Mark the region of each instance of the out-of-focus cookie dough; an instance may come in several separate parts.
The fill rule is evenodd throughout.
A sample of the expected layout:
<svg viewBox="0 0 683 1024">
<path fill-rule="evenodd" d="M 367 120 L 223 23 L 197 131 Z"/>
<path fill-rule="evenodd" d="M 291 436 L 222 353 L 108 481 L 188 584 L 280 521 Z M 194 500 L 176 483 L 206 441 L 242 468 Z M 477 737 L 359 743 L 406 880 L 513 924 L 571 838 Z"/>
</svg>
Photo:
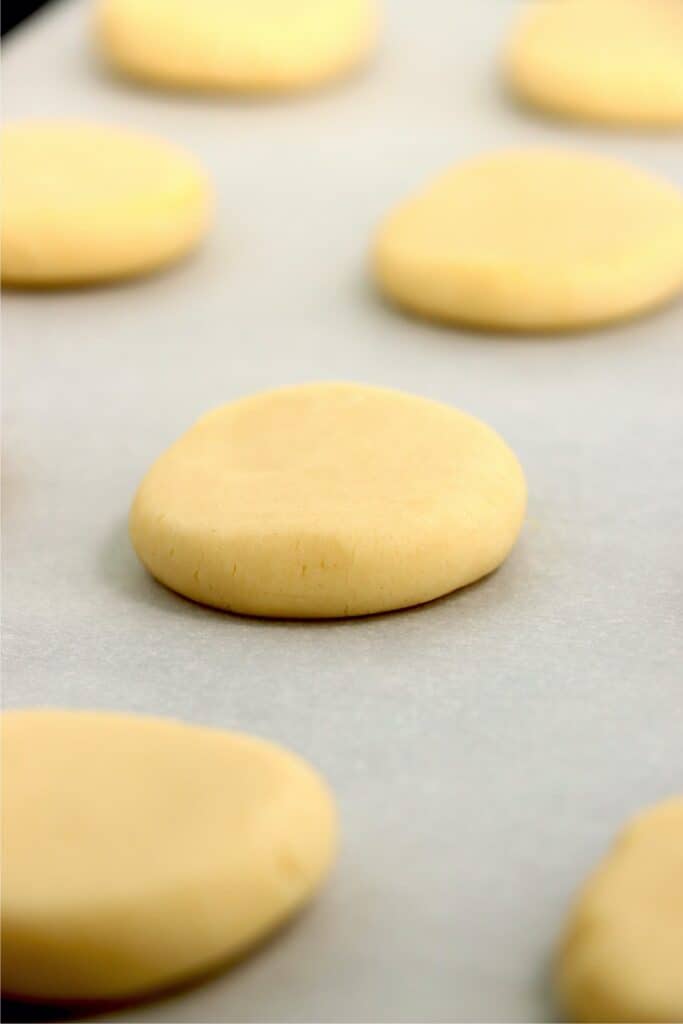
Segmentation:
<svg viewBox="0 0 683 1024">
<path fill-rule="evenodd" d="M 575 1020 L 587 1022 L 619 1022 L 643 1024 L 674 1024 L 683 1020 L 683 797 L 673 798 L 640 814 L 624 829 L 613 848 L 586 885 L 571 916 L 559 956 L 557 982 L 561 1002 Z"/>
<path fill-rule="evenodd" d="M 381 225 L 374 246 L 374 270 L 382 291 L 397 303 L 425 317 L 506 330 L 545 330 L 578 328 L 639 313 L 673 296 L 683 285 L 683 195 L 674 186 L 626 163 L 578 152 L 548 149 L 510 150 L 482 156 L 456 166 L 392 212 Z"/>
<path fill-rule="evenodd" d="M 305 903 L 329 869 L 335 847 L 336 819 L 331 797 L 318 775 L 299 757 L 254 737 L 155 719 L 116 714 L 43 710 L 7 712 L 2 719 L 2 988 L 11 995 L 31 999 L 79 1001 L 135 997 L 188 978 L 244 951 Z"/>
<path fill-rule="evenodd" d="M 96 33 L 102 52 L 114 66 L 126 74 L 163 85 L 195 89 L 257 93 L 305 89 L 345 73 L 367 57 L 376 44 L 379 18 L 377 0 L 191 0 L 101 0 L 97 11 Z"/>
<path fill-rule="evenodd" d="M 2 278 L 5 283 L 23 286 L 52 286 L 82 284 L 141 274 L 177 260 L 196 245 L 207 229 L 212 205 L 211 192 L 204 172 L 190 155 L 158 139 L 107 126 L 75 122 L 28 121 L 8 125 L 2 133 L 3 188 L 2 193 Z"/>
<path fill-rule="evenodd" d="M 440 403 L 390 390 L 354 384 L 317 383 L 263 393 L 231 403 L 204 416 L 153 465 L 139 488 L 130 516 L 130 535 L 140 559 L 158 580 L 193 600 L 235 612 L 274 617 L 322 618 L 382 612 L 428 601 L 489 574 L 506 558 L 521 528 L 526 496 L 523 473 L 513 453 L 492 429 L 470 416 Z"/>
<path fill-rule="evenodd" d="M 680 0 L 536 0 L 524 13 L 513 32 L 504 57 L 505 73 L 512 88 L 522 98 L 553 113 L 582 120 L 648 127 L 683 125 L 683 5 Z"/>
</svg>

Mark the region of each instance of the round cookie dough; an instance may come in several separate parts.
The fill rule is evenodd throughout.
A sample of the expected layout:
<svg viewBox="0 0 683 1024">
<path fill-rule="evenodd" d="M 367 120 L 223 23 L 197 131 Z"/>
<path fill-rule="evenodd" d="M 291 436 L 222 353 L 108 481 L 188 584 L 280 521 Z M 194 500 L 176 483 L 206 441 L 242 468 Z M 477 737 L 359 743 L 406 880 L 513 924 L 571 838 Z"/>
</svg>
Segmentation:
<svg viewBox="0 0 683 1024">
<path fill-rule="evenodd" d="M 558 990 L 565 1007 L 577 1021 L 664 1024 L 683 1021 L 683 797 L 668 800 L 639 815 L 624 829 L 615 846 L 586 885 L 573 912 L 559 956 L 557 976 Z"/>
<path fill-rule="evenodd" d="M 377 613 L 426 602 L 479 579 L 503 563 L 520 530 L 525 508 L 525 481 L 516 457 L 494 431 L 474 418 L 440 403 L 390 390 L 354 384 L 318 383 L 263 393 L 225 405 L 203 417 L 155 463 L 141 484 L 130 514 L 131 539 L 141 560 L 158 581 L 196 601 L 230 611 L 268 617 L 325 618 Z"/>
<path fill-rule="evenodd" d="M 249 93 L 282 92 L 303 89 L 340 76 L 365 59 L 376 44 L 379 18 L 377 0 L 193 0 L 101 0 L 96 21 L 96 33 L 102 53 L 117 69 L 134 77 L 172 87 Z"/>
<path fill-rule="evenodd" d="M 637 314 L 673 296 L 683 285 L 683 196 L 674 186 L 627 164 L 596 156 L 563 150 L 529 149 L 493 153 L 459 164 L 390 214 L 381 226 L 374 247 L 374 268 L 381 290 L 400 305 L 425 317 L 505 330 L 554 330 L 577 328 Z"/>
<path fill-rule="evenodd" d="M 513 90 L 526 101 L 565 117 L 608 123 L 660 127 L 683 125 L 683 4 L 678 0 L 544 0 L 530 6 L 514 30 L 504 58 L 506 76 Z"/>
<path fill-rule="evenodd" d="M 302 759 L 276 746 L 253 737 L 156 719 L 106 713 L 39 710 L 8 712 L 3 717 L 2 987 L 5 993 L 28 999 L 79 1001 L 131 998 L 183 981 L 239 954 L 266 935 L 307 901 L 329 869 L 335 848 L 336 818 L 330 795 L 320 778 Z"/>
<path fill-rule="evenodd" d="M 162 141 L 112 127 L 84 122 L 17 122 L 2 131 L 3 188 L 2 193 L 2 278 L 5 283 L 21 286 L 53 286 L 83 284 L 141 274 L 177 260 L 196 245 L 207 229 L 211 207 L 210 189 L 204 172 L 188 154 Z"/>
</svg>

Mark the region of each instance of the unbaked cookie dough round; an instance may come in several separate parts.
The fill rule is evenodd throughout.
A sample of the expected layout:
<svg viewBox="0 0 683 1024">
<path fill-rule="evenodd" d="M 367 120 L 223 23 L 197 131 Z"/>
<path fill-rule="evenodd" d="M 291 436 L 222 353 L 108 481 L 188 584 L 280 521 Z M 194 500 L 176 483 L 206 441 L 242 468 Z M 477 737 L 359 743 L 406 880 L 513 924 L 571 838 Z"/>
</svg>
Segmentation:
<svg viewBox="0 0 683 1024">
<path fill-rule="evenodd" d="M 683 285 L 683 195 L 674 186 L 630 165 L 585 153 L 547 149 L 500 151 L 459 164 L 391 213 L 380 227 L 374 248 L 374 268 L 379 285 L 387 296 L 411 311 L 430 318 L 506 330 L 544 330 L 576 328 L 637 314 L 673 296 Z"/>
<path fill-rule="evenodd" d="M 251 736 L 180 724 L 173 721 L 106 713 L 39 710 L 6 712 L 2 722 L 2 986 L 5 993 L 28 999 L 80 1001 L 132 998 L 187 979 L 239 954 L 263 937 L 306 902 L 328 871 L 335 849 L 336 817 L 330 794 L 313 769 L 296 755 Z"/>
<path fill-rule="evenodd" d="M 587 883 L 572 914 L 559 957 L 557 977 L 560 997 L 574 1020 L 589 1022 L 616 1022 L 644 1024 L 666 1024 L 683 1021 L 683 797 L 671 799 L 639 815 L 623 831 L 609 855 Z"/>
<path fill-rule="evenodd" d="M 2 193 L 2 281 L 17 286 L 53 286 L 83 284 L 141 274 L 175 261 L 194 247 L 207 230 L 211 209 L 211 192 L 205 174 L 190 155 L 160 140 L 112 127 L 83 122 L 16 122 L 2 131 L 3 188 Z"/>
<path fill-rule="evenodd" d="M 131 540 L 141 560 L 158 581 L 196 601 L 230 611 L 268 617 L 323 618 L 377 613 L 426 602 L 479 579 L 503 563 L 520 530 L 525 508 L 525 481 L 516 457 L 492 429 L 470 416 L 440 403 L 394 391 L 355 384 L 317 383 L 263 393 L 225 405 L 203 417 L 154 464 L 139 488 L 130 516 Z"/>
<path fill-rule="evenodd" d="M 537 0 L 524 14 L 514 30 L 504 58 L 505 72 L 511 87 L 523 99 L 559 115 L 590 121 L 639 126 L 665 126 L 683 125 L 683 4 L 676 0 Z"/>
<path fill-rule="evenodd" d="M 342 75 L 366 58 L 375 45 L 379 22 L 377 0 L 191 0 L 100 0 L 95 29 L 102 52 L 114 66 L 126 74 L 163 85 L 195 89 L 252 93 L 300 90 Z"/>
</svg>

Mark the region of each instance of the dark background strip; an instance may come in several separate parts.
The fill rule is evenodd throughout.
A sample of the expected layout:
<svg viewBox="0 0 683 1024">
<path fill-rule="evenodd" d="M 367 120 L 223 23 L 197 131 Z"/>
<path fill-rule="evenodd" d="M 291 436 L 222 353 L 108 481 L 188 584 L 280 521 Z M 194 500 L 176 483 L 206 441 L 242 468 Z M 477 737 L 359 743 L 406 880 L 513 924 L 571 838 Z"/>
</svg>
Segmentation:
<svg viewBox="0 0 683 1024">
<path fill-rule="evenodd" d="M 17 25 L 46 4 L 50 0 L 2 0 L 1 7 L 1 29 L 3 37 Z"/>
</svg>

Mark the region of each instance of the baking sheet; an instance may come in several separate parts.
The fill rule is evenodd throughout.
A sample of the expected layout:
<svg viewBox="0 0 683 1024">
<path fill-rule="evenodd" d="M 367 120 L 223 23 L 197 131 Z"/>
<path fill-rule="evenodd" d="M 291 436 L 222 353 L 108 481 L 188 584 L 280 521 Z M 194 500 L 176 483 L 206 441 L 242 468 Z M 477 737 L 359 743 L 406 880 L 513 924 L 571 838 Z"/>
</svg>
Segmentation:
<svg viewBox="0 0 683 1024">
<path fill-rule="evenodd" d="M 89 56 L 86 2 L 66 0 L 15 32 L 4 52 L 5 117 L 66 115 L 107 120 L 157 132 L 196 151 L 218 183 L 217 227 L 199 256 L 163 275 L 116 287 L 48 294 L 9 293 L 4 297 L 4 698 L 7 706 L 50 705 L 122 709 L 253 731 L 296 749 L 322 769 L 338 795 L 345 841 L 336 874 L 315 906 L 277 939 L 235 969 L 168 998 L 106 1016 L 124 1021 L 547 1021 L 557 1018 L 546 983 L 549 957 L 571 895 L 626 815 L 682 787 L 681 520 L 683 492 L 683 306 L 679 304 L 629 325 L 553 339 L 495 337 L 421 324 L 384 307 L 365 282 L 365 252 L 370 231 L 387 207 L 456 159 L 496 146 L 544 141 L 580 145 L 628 159 L 683 183 L 681 138 L 586 130 L 534 117 L 506 100 L 496 79 L 495 56 L 515 5 L 511 0 L 388 0 L 384 50 L 370 69 L 344 85 L 294 100 L 241 102 L 149 93 L 109 78 Z M 352 621 L 296 624 L 234 618 L 192 605 L 155 584 L 138 565 L 126 537 L 125 517 L 135 487 L 154 458 L 208 408 L 259 389 L 313 379 L 350 379 L 402 388 L 458 405 L 495 425 L 518 453 L 529 477 L 530 505 L 523 538 L 504 568 L 481 584 L 417 610 Z"/>
</svg>

